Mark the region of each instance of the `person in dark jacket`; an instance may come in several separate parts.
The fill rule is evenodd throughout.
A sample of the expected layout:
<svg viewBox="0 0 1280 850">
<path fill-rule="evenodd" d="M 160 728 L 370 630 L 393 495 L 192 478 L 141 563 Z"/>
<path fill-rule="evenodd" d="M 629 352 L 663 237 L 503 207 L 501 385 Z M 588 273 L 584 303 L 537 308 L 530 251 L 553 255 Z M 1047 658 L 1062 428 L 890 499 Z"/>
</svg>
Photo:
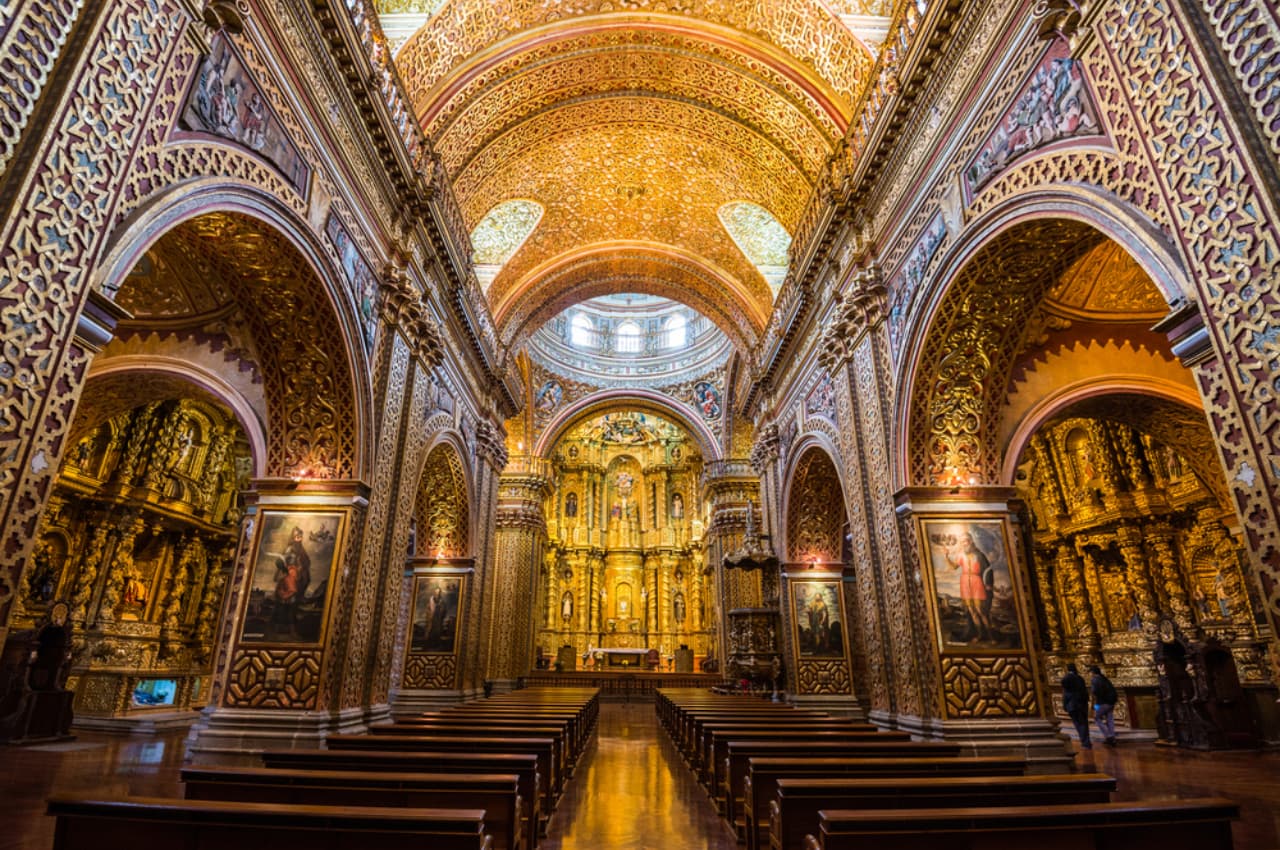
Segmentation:
<svg viewBox="0 0 1280 850">
<path fill-rule="evenodd" d="M 1108 746 L 1115 747 L 1117 742 L 1115 733 L 1114 708 L 1118 698 L 1117 692 L 1113 684 L 1101 671 L 1096 664 L 1090 667 L 1091 676 L 1090 689 L 1094 706 L 1094 719 L 1099 730 L 1104 737 L 1104 743 Z"/>
<path fill-rule="evenodd" d="M 1089 693 L 1083 678 L 1079 675 L 1076 664 L 1067 664 L 1067 672 L 1061 681 L 1063 692 L 1063 706 L 1073 723 L 1079 736 L 1081 748 L 1085 750 L 1092 750 L 1088 718 Z"/>
</svg>

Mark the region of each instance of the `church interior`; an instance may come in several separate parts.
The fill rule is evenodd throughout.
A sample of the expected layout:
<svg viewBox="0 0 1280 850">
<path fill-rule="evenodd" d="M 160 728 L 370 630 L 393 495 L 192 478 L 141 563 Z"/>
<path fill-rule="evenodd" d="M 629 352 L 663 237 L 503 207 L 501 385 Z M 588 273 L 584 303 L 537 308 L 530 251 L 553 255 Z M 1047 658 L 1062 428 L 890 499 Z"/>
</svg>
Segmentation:
<svg viewBox="0 0 1280 850">
<path fill-rule="evenodd" d="M 16 0 L 0 4 L 0 324 L 0 794 L 1 850 L 108 850 L 200 831 L 209 846 L 287 847 L 329 824 L 340 846 L 401 847 L 406 835 L 459 847 L 839 848 L 908 830 L 926 847 L 997 847 L 1001 831 L 1050 847 L 1276 847 L 1280 834 L 1280 207 L 1280 11 L 1269 0 L 480 0 Z M 377 770 L 417 781 L 390 803 Z M 292 797 L 265 790 L 288 770 Z M 315 779 L 361 770 L 338 788 Z"/>
</svg>

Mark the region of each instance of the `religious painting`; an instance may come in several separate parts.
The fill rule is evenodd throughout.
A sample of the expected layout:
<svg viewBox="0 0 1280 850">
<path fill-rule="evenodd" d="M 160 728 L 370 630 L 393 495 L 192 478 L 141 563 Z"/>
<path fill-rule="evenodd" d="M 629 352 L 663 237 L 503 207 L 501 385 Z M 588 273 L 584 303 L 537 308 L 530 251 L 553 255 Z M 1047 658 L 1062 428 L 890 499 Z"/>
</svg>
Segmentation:
<svg viewBox="0 0 1280 850">
<path fill-rule="evenodd" d="M 288 136 L 261 89 L 223 35 L 214 34 L 210 53 L 203 61 L 184 108 L 182 123 L 190 130 L 208 133 L 230 140 L 250 149 L 272 163 L 295 188 L 302 190 L 307 183 L 309 171 L 298 149 Z"/>
<path fill-rule="evenodd" d="M 833 383 L 829 375 L 824 373 L 805 399 L 805 410 L 806 416 L 822 417 L 834 423 L 835 419 L 835 396 Z"/>
<path fill-rule="evenodd" d="M 902 327 L 909 312 L 915 295 L 924 279 L 925 275 L 947 234 L 947 224 L 940 211 L 929 222 L 908 255 L 896 280 L 890 287 L 891 295 L 888 321 L 892 348 L 896 350 L 899 344 Z"/>
<path fill-rule="evenodd" d="M 792 581 L 790 585 L 792 602 L 792 616 L 797 654 L 802 658 L 842 658 L 845 654 L 840 581 Z"/>
<path fill-rule="evenodd" d="M 409 645 L 409 653 L 452 654 L 455 650 L 463 591 L 464 577 L 456 575 L 428 576 L 419 575 L 415 582 L 413 615 Z"/>
<path fill-rule="evenodd" d="M 714 385 L 706 381 L 701 381 L 694 385 L 694 395 L 695 405 L 703 418 L 709 421 L 719 419 L 721 415 L 721 403 L 719 391 Z"/>
<path fill-rule="evenodd" d="M 564 390 L 561 384 L 554 380 L 547 380 L 540 386 L 535 395 L 535 408 L 537 415 L 541 418 L 549 417 L 559 408 L 563 400 Z"/>
<path fill-rule="evenodd" d="M 1012 105 L 964 173 L 970 190 L 977 189 L 1019 157 L 1056 142 L 1077 137 L 1102 135 L 1102 130 L 1085 80 L 1083 62 L 1070 56 L 1070 47 L 1065 40 L 1056 40 Z"/>
<path fill-rule="evenodd" d="M 939 641 L 943 652 L 982 651 L 1019 651 L 1023 645 L 1018 607 L 1012 576 L 1010 553 L 1003 519 L 921 519 L 921 533 L 925 561 L 930 568 Z"/>
<path fill-rule="evenodd" d="M 241 634 L 243 643 L 292 643 L 315 644 L 322 642 L 331 580 L 340 546 L 345 514 L 338 512 L 283 511 L 265 510 L 261 517 L 254 556 L 247 608 Z"/>
<path fill-rule="evenodd" d="M 377 282 L 372 271 L 337 215 L 330 209 L 325 227 L 325 232 L 338 255 L 344 276 L 360 317 L 366 349 L 372 352 L 378 322 L 376 314 Z"/>
</svg>

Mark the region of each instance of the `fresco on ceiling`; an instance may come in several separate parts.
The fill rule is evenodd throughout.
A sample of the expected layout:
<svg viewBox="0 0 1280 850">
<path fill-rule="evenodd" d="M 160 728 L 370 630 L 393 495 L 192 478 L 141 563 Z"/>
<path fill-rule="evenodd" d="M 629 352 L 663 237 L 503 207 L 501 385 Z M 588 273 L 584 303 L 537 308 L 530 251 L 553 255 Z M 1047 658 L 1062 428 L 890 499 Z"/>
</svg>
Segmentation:
<svg viewBox="0 0 1280 850">
<path fill-rule="evenodd" d="M 293 186 L 301 191 L 305 188 L 310 173 L 302 157 L 268 104 L 262 91 L 223 36 L 217 33 L 212 40 L 210 53 L 204 60 L 187 100 L 181 122 L 190 130 L 208 133 L 233 141 L 257 153 L 273 164 Z"/>
<path fill-rule="evenodd" d="M 337 215 L 331 210 L 326 221 L 325 232 L 338 255 L 341 268 L 351 295 L 355 301 L 361 322 L 363 339 L 368 351 L 372 352 L 377 326 L 376 308 L 377 283 L 372 270 L 350 237 Z"/>
<path fill-rule="evenodd" d="M 549 379 L 542 383 L 535 394 L 534 404 L 536 416 L 541 419 L 549 418 L 563 404 L 564 394 L 564 387 L 557 381 Z"/>
<path fill-rule="evenodd" d="M 694 395 L 695 405 L 703 418 L 709 421 L 718 420 L 721 415 L 721 406 L 720 393 L 714 385 L 706 381 L 701 381 L 694 385 Z"/>
<path fill-rule="evenodd" d="M 1096 112 L 1085 81 L 1083 63 L 1069 55 L 1069 44 L 1058 40 L 1051 48 L 1017 98 L 965 172 L 969 190 L 976 190 L 1018 158 L 1042 147 L 1065 139 L 1102 134 Z"/>
</svg>

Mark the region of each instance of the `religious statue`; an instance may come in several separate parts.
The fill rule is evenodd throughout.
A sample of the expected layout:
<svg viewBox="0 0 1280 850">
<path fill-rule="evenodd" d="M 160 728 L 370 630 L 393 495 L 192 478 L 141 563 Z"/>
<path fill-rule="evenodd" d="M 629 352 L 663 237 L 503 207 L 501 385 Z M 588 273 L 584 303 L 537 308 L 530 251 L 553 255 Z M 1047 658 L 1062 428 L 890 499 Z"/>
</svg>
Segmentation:
<svg viewBox="0 0 1280 850">
<path fill-rule="evenodd" d="M 1214 584 L 1215 592 L 1222 619 L 1230 619 L 1233 601 L 1228 584 L 1228 578 L 1220 567 L 1214 576 Z"/>
<path fill-rule="evenodd" d="M 561 612 L 562 620 L 567 623 L 571 621 L 573 616 L 574 606 L 573 594 L 567 591 L 562 595 L 561 606 Z"/>
<path fill-rule="evenodd" d="M 683 593 L 677 593 L 673 600 L 673 618 L 675 623 L 679 625 L 684 623 L 686 615 L 686 610 L 684 597 Z"/>
<path fill-rule="evenodd" d="M 566 495 L 565 500 L 564 514 L 568 518 L 576 518 L 578 514 L 578 497 L 576 492 L 571 492 Z"/>
<path fill-rule="evenodd" d="M 684 503 L 682 495 L 677 492 L 672 495 L 670 514 L 671 518 L 675 520 L 683 519 L 684 515 Z"/>
</svg>

